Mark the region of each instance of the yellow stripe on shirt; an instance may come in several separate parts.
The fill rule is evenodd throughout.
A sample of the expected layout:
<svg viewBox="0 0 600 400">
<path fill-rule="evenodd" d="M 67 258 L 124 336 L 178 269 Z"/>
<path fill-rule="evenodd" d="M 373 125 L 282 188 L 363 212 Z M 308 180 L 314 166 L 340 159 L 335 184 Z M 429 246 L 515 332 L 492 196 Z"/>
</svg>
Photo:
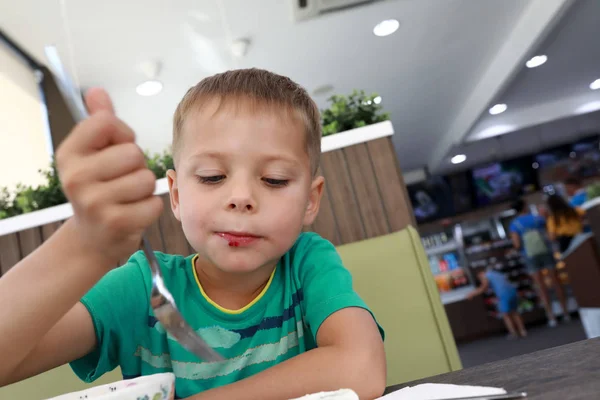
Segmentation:
<svg viewBox="0 0 600 400">
<path fill-rule="evenodd" d="M 215 302 L 207 295 L 202 286 L 199 280 L 195 266 L 195 262 L 199 255 L 195 255 L 191 261 L 191 267 L 193 271 L 194 277 L 200 291 L 200 292 L 207 302 L 220 311 L 224 313 L 229 314 L 235 315 L 240 314 L 249 309 L 261 299 L 267 291 L 270 286 L 272 281 L 275 274 L 276 268 L 274 268 L 272 273 L 266 285 L 257 297 L 245 306 L 239 309 L 235 310 L 228 309 L 221 306 Z"/>
</svg>

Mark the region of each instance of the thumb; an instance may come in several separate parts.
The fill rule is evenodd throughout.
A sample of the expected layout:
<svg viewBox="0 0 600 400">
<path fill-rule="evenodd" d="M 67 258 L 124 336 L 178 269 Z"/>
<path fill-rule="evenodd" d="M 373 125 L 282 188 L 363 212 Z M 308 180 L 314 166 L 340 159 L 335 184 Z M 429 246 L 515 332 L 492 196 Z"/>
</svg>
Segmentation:
<svg viewBox="0 0 600 400">
<path fill-rule="evenodd" d="M 109 95 L 104 89 L 95 87 L 88 90 L 85 95 L 85 100 L 87 108 L 91 116 L 92 115 L 100 111 L 107 111 L 114 114 L 114 108 L 112 102 Z"/>
</svg>

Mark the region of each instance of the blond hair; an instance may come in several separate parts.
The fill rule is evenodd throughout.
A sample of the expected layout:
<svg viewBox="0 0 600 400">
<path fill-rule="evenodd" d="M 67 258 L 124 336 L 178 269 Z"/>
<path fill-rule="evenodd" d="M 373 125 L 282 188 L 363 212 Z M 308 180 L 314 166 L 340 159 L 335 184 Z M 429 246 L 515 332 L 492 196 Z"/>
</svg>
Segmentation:
<svg viewBox="0 0 600 400">
<path fill-rule="evenodd" d="M 320 116 L 318 108 L 305 89 L 287 77 L 283 76 L 261 69 L 252 68 L 227 71 L 204 79 L 188 90 L 176 109 L 173 120 L 173 153 L 176 160 L 185 120 L 190 111 L 201 109 L 204 101 L 215 99 L 220 101 L 219 107 L 225 102 L 233 101 L 249 103 L 251 107 L 268 107 L 284 113 L 293 112 L 293 117 L 301 119 L 306 133 L 305 144 L 310 162 L 311 171 L 314 176 L 319 168 L 321 148 L 321 129 Z"/>
</svg>

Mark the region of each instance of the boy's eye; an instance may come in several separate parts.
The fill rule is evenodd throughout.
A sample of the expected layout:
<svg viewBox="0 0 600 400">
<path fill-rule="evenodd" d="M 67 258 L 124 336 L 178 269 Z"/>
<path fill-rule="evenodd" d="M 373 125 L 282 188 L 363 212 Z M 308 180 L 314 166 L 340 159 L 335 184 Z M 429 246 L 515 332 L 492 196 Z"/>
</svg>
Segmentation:
<svg viewBox="0 0 600 400">
<path fill-rule="evenodd" d="M 290 180 L 279 179 L 267 178 L 263 178 L 263 180 L 268 186 L 277 187 L 284 187 L 288 185 L 289 181 Z"/>
<path fill-rule="evenodd" d="M 200 183 L 207 184 L 213 184 L 220 183 L 224 178 L 225 180 L 225 175 L 216 175 L 212 176 L 197 176 L 197 178 Z"/>
</svg>

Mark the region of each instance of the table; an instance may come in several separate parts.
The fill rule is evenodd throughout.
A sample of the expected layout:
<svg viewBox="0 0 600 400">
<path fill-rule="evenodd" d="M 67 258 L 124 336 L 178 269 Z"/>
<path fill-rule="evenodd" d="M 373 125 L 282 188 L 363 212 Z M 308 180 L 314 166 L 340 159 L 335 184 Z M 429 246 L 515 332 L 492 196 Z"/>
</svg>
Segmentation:
<svg viewBox="0 0 600 400">
<path fill-rule="evenodd" d="M 501 387 L 510 392 L 515 391 L 527 391 L 530 400 L 565 400 L 596 399 L 600 398 L 600 338 L 582 341 L 467 369 L 390 387 L 385 392 L 389 393 L 407 386 L 414 386 L 421 383 L 439 383 Z"/>
</svg>

